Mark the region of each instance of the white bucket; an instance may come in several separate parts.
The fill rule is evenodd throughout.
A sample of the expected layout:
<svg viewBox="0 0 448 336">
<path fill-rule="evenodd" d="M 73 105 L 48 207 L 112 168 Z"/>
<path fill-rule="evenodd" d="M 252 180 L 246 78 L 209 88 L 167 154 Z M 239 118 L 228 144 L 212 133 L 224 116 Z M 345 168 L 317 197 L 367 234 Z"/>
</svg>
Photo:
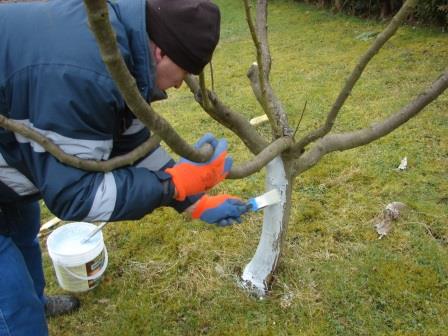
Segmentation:
<svg viewBox="0 0 448 336">
<path fill-rule="evenodd" d="M 60 287 L 68 291 L 75 292 L 82 292 L 90 290 L 98 285 L 108 265 L 108 257 L 107 250 L 104 244 L 102 232 L 100 231 L 87 242 L 81 244 L 81 240 L 96 228 L 94 224 L 83 222 L 76 222 L 61 226 L 51 233 L 47 240 L 47 248 L 53 264 Z"/>
</svg>

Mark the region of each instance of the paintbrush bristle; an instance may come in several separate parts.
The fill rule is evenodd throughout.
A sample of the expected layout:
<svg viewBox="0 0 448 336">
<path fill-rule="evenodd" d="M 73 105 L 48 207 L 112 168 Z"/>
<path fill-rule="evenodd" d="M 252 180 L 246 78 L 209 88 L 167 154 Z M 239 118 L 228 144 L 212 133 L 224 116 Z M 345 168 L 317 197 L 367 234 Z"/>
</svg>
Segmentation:
<svg viewBox="0 0 448 336">
<path fill-rule="evenodd" d="M 249 202 L 251 205 L 253 211 L 255 211 L 264 208 L 264 207 L 278 203 L 281 199 L 281 197 L 280 193 L 278 189 L 274 189 L 269 191 L 262 195 L 252 199 Z"/>
<path fill-rule="evenodd" d="M 267 192 L 263 195 L 266 200 L 270 203 L 272 204 L 280 202 L 280 193 L 278 189 L 273 189 Z"/>
</svg>

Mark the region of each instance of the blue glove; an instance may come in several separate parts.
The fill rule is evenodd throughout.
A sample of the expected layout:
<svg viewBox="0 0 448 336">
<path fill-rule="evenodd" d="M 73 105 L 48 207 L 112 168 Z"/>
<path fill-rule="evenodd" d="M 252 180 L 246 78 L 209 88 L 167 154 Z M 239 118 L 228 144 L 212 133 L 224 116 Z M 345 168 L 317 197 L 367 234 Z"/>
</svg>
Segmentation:
<svg viewBox="0 0 448 336">
<path fill-rule="evenodd" d="M 208 223 L 223 227 L 231 225 L 235 222 L 241 223 L 241 216 L 248 211 L 247 205 L 241 200 L 233 196 L 224 194 L 225 195 L 211 196 L 205 195 L 197 202 L 192 214 L 192 218 L 198 218 Z"/>
<path fill-rule="evenodd" d="M 203 192 L 211 188 L 223 180 L 227 175 L 231 168 L 233 162 L 232 158 L 227 156 L 227 144 L 226 140 L 222 139 L 218 141 L 212 134 L 207 133 L 196 143 L 195 148 L 199 149 L 203 145 L 208 143 L 213 147 L 214 151 L 213 155 L 207 162 L 201 163 L 193 162 L 183 158 L 174 167 L 164 170 L 172 176 L 172 180 L 177 192 L 176 200 L 182 201 L 188 196 Z"/>
</svg>

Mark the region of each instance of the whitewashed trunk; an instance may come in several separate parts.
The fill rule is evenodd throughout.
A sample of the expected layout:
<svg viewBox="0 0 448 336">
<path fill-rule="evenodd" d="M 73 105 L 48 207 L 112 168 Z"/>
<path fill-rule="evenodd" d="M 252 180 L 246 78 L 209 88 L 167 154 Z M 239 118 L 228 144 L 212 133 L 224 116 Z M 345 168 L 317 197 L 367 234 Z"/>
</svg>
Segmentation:
<svg viewBox="0 0 448 336">
<path fill-rule="evenodd" d="M 286 174 L 284 163 L 281 157 L 275 157 L 266 167 L 267 172 L 265 186 L 266 191 L 276 188 L 280 191 L 281 197 L 281 202 L 277 204 L 264 209 L 264 214 L 263 225 L 259 243 L 255 254 L 249 263 L 245 267 L 242 276 L 242 285 L 252 293 L 260 297 L 266 296 L 272 275 L 275 270 L 280 256 L 283 235 L 287 225 L 289 213 L 289 208 L 287 208 L 287 201 L 290 201 L 289 181 Z"/>
</svg>

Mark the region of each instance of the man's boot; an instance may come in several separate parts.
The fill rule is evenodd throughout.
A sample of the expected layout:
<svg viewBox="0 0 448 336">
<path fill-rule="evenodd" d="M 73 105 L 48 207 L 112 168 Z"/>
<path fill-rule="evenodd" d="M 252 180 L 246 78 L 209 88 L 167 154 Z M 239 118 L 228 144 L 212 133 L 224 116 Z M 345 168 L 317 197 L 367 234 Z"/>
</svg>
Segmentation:
<svg viewBox="0 0 448 336">
<path fill-rule="evenodd" d="M 79 308 L 80 304 L 79 300 L 76 297 L 68 295 L 55 295 L 53 296 L 45 296 L 46 301 L 45 308 L 45 312 L 47 317 L 52 317 L 71 313 Z"/>
</svg>

